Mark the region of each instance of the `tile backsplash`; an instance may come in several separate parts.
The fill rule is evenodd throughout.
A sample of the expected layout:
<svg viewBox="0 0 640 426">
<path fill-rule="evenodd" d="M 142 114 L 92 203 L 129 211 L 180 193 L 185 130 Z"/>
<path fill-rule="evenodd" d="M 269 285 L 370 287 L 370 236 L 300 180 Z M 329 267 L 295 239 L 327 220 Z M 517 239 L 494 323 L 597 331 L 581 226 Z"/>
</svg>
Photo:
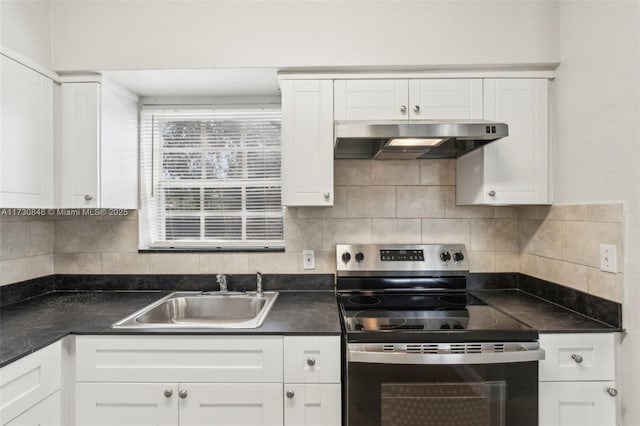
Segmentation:
<svg viewBox="0 0 640 426">
<path fill-rule="evenodd" d="M 51 217 L 43 216 L 0 216 L 0 285 L 16 282 L 53 274 L 54 270 L 54 223 Z"/>
<path fill-rule="evenodd" d="M 2 240 L 0 285 L 49 274 L 174 274 L 213 273 L 247 274 L 259 270 L 265 273 L 334 273 L 335 243 L 430 243 L 441 242 L 466 244 L 472 272 L 520 272 L 565 285 L 613 300 L 621 298 L 622 275 L 599 272 L 599 243 L 614 243 L 621 249 L 622 206 L 617 204 L 600 205 L 501 207 L 455 205 L 455 160 L 374 161 L 360 160 L 335 160 L 334 207 L 288 208 L 285 225 L 285 253 L 138 253 L 137 244 L 138 229 L 137 212 L 133 211 L 126 217 L 83 217 L 63 216 L 41 220 L 4 219 L 0 221 Z M 302 270 L 302 252 L 305 248 L 315 250 L 316 270 Z M 618 260 L 620 270 L 622 257 L 619 251 Z"/>
</svg>

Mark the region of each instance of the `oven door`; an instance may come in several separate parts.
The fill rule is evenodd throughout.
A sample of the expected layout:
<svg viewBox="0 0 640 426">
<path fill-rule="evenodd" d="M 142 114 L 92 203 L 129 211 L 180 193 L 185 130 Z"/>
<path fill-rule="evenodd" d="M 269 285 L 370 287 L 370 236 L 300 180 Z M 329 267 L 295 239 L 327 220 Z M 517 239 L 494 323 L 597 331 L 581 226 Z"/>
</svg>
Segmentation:
<svg viewBox="0 0 640 426">
<path fill-rule="evenodd" d="M 421 426 L 425 425 L 456 426 L 538 426 L 538 360 L 544 359 L 544 352 L 536 342 L 475 344 L 470 351 L 467 344 L 347 344 L 346 414 L 348 426 Z"/>
</svg>

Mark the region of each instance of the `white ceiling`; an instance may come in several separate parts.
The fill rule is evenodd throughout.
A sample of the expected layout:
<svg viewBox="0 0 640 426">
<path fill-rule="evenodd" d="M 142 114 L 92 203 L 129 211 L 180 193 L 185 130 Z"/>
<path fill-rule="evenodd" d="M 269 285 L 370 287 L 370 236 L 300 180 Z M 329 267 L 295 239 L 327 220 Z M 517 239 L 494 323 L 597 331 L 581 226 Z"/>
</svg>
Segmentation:
<svg viewBox="0 0 640 426">
<path fill-rule="evenodd" d="M 258 97 L 279 95 L 279 88 L 277 78 L 277 68 L 226 68 L 224 69 L 187 69 L 114 71 L 104 71 L 102 75 L 142 97 Z"/>
</svg>

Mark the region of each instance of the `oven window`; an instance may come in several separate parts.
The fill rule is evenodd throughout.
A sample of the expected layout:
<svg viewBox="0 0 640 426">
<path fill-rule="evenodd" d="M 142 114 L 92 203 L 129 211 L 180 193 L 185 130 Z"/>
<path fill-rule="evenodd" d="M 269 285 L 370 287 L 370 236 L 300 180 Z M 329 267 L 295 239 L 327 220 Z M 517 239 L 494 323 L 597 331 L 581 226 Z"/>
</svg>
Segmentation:
<svg viewBox="0 0 640 426">
<path fill-rule="evenodd" d="M 428 424 L 436 424 L 440 426 L 505 426 L 505 402 L 506 382 L 502 381 L 474 383 L 382 383 L 381 388 L 381 426 L 414 426 Z"/>
</svg>

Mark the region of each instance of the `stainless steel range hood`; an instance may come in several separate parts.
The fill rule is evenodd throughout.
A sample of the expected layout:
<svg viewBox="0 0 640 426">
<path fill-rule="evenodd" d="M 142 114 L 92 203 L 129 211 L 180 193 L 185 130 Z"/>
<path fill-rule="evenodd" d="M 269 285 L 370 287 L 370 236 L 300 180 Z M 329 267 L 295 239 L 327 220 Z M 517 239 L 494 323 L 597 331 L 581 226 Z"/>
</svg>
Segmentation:
<svg viewBox="0 0 640 426">
<path fill-rule="evenodd" d="M 429 120 L 405 121 L 335 121 L 335 133 L 334 158 L 339 159 L 375 159 L 379 160 L 404 159 L 454 158 L 508 135 L 508 124 L 479 120 Z"/>
</svg>

